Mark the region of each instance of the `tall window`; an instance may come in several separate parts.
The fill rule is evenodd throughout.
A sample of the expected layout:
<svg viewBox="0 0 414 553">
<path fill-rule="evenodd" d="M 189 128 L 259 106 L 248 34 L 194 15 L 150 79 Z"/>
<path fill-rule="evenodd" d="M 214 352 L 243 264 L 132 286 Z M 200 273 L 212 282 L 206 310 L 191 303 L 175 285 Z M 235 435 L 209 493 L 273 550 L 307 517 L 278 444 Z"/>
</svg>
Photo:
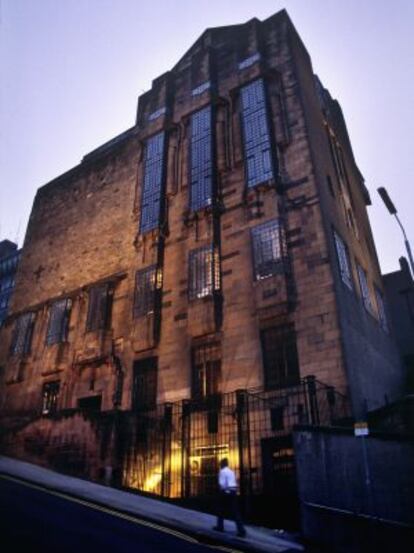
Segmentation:
<svg viewBox="0 0 414 553">
<path fill-rule="evenodd" d="M 156 281 L 156 266 L 154 265 L 136 272 L 135 286 L 134 309 L 134 318 L 152 313 L 154 312 Z"/>
<path fill-rule="evenodd" d="M 35 314 L 31 312 L 21 315 L 16 321 L 13 335 L 11 345 L 11 353 L 14 355 L 27 355 L 30 351 L 32 338 L 35 318 Z"/>
<path fill-rule="evenodd" d="M 133 375 L 132 400 L 132 407 L 136 410 L 144 410 L 153 408 L 156 404 L 157 388 L 157 369 L 158 363 L 156 357 L 151 357 L 140 360 L 134 362 Z"/>
<path fill-rule="evenodd" d="M 388 332 L 388 322 L 386 312 L 384 297 L 381 291 L 377 288 L 375 288 L 376 301 L 377 305 L 379 321 L 381 327 L 387 332 Z"/>
<path fill-rule="evenodd" d="M 346 284 L 349 289 L 353 290 L 352 277 L 349 256 L 347 247 L 345 243 L 339 235 L 334 231 L 334 238 L 337 255 L 341 278 L 344 283 Z"/>
<path fill-rule="evenodd" d="M 293 325 L 290 324 L 281 326 L 269 328 L 261 331 L 261 338 L 263 358 L 265 388 L 270 389 L 281 388 L 298 384 L 300 380 L 299 364 L 297 351 L 296 336 Z"/>
<path fill-rule="evenodd" d="M 109 283 L 105 283 L 100 285 L 95 286 L 89 290 L 89 300 L 87 320 L 86 331 L 92 331 L 108 328 L 110 321 L 111 309 L 112 289 Z"/>
<path fill-rule="evenodd" d="M 43 385 L 42 392 L 42 415 L 51 414 L 57 411 L 58 397 L 59 399 L 60 381 L 54 381 L 52 382 L 48 382 Z"/>
<path fill-rule="evenodd" d="M 283 228 L 278 220 L 272 220 L 257 226 L 251 229 L 251 234 L 253 251 L 254 271 L 255 280 L 260 280 L 275 274 L 283 270 L 283 261 L 286 254 L 286 246 Z"/>
<path fill-rule="evenodd" d="M 192 394 L 194 399 L 200 399 L 220 393 L 221 367 L 221 355 L 220 346 L 217 342 L 213 344 L 207 344 L 199 346 L 193 349 L 192 356 Z"/>
<path fill-rule="evenodd" d="M 51 307 L 46 339 L 46 344 L 49 345 L 66 341 L 67 337 L 71 307 L 72 303 L 71 299 L 66 298 L 61 300 L 55 301 Z"/>
<path fill-rule="evenodd" d="M 217 248 L 210 245 L 190 251 L 189 258 L 189 299 L 191 300 L 208 296 L 213 294 L 213 292 L 220 289 L 220 266 L 219 253 Z"/>
<path fill-rule="evenodd" d="M 212 161 L 212 111 L 210 105 L 193 114 L 191 118 L 191 136 L 190 159 L 190 206 L 191 210 L 196 211 L 212 204 L 212 172 L 213 168 Z"/>
<path fill-rule="evenodd" d="M 368 285 L 367 276 L 366 272 L 358 263 L 357 266 L 358 278 L 360 287 L 361 295 L 364 306 L 368 311 L 372 312 L 372 306 L 371 297 Z"/>
<path fill-rule="evenodd" d="M 145 233 L 158 227 L 159 223 L 161 199 L 161 195 L 163 191 L 164 169 L 164 153 L 165 133 L 161 132 L 147 140 L 145 147 L 144 173 L 142 191 L 141 211 L 140 232 Z"/>
<path fill-rule="evenodd" d="M 247 175 L 247 187 L 253 187 L 274 178 L 273 172 L 271 150 L 271 146 L 266 107 L 264 83 L 262 79 L 259 79 L 241 88 L 242 112 L 244 147 L 244 153 Z"/>
</svg>

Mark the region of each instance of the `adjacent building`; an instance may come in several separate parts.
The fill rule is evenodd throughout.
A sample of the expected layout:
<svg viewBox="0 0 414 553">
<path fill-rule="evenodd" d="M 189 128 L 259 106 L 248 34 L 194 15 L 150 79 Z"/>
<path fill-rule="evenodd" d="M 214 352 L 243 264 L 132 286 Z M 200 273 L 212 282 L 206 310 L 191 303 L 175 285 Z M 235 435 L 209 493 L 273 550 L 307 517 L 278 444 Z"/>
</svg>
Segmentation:
<svg viewBox="0 0 414 553">
<path fill-rule="evenodd" d="M 412 393 L 414 390 L 414 283 L 408 263 L 404 256 L 400 260 L 400 270 L 383 275 L 385 289 L 392 325 L 395 330 L 395 334 L 398 347 L 405 368 L 407 372 L 406 377 L 406 391 Z"/>
<path fill-rule="evenodd" d="M 295 420 L 315 410 L 304 401 L 292 401 L 288 390 L 301 390 L 305 382 L 327 390 L 328 408 L 333 409 L 336 397 L 348 399 L 355 418 L 400 396 L 403 378 L 384 301 L 384 290 L 367 212 L 370 196 L 355 161 L 341 108 L 314 74 L 310 57 L 285 10 L 263 21 L 253 19 L 244 24 L 207 29 L 171 70 L 155 79 L 150 90 L 139 98 L 136 125 L 84 157 L 80 164 L 38 190 L 31 213 L 11 309 L 1 336 L 0 364 L 6 368 L 1 398 L 6 412 L 50 415 L 74 409 L 142 414 L 162 409 L 164 423 L 152 430 L 170 428 L 168 468 L 162 459 L 147 479 L 161 473 L 163 495 L 184 493 L 187 483 L 182 477 L 173 493 L 171 479 L 164 480 L 164 473 L 188 465 L 187 475 L 199 475 L 199 464 L 211 476 L 218 456 L 229 453 L 235 466 L 249 463 L 251 479 L 258 478 L 264 458 L 275 457 L 272 447 L 259 436 L 248 461 L 239 446 L 232 449 L 230 426 L 247 404 L 239 392 L 278 400 L 260 411 L 262 419 L 250 415 L 250 426 L 265 424 L 269 438 L 284 429 L 288 411 Z M 134 478 L 139 471 L 139 451 L 148 451 L 148 437 L 141 429 L 142 444 L 137 441 L 127 458 L 128 484 L 151 490 Z M 185 425 L 186 415 L 204 410 L 217 413 L 194 423 Z M 282 465 L 292 446 L 282 440 L 278 445 Z M 244 418 L 240 418 L 237 436 L 249 436 Z M 180 431 L 171 422 L 178 404 Z M 234 403 L 225 403 L 231 394 L 239 394 Z M 53 434 L 50 420 L 41 424 Z M 193 479 L 192 494 L 199 484 Z"/>
<path fill-rule="evenodd" d="M 15 281 L 15 277 L 21 252 L 18 249 L 16 244 L 8 240 L 2 240 L 0 243 L 0 326 L 2 325 L 7 315 L 10 300 L 14 287 Z"/>
</svg>

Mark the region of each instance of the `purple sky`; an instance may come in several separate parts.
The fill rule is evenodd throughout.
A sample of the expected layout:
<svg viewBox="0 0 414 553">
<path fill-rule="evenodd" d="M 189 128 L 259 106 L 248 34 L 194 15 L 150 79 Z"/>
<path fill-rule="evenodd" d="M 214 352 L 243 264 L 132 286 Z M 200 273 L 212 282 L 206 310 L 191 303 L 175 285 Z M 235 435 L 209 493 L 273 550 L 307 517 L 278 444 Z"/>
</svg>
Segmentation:
<svg viewBox="0 0 414 553">
<path fill-rule="evenodd" d="M 382 270 L 387 272 L 398 268 L 398 257 L 405 254 L 402 237 L 396 223 L 383 206 L 376 192 L 377 186 L 385 186 L 394 200 L 414 246 L 414 172 L 412 163 L 414 127 L 414 2 L 410 0 L 284 0 L 86 0 L 0 0 L 1 17 L 0 58 L 0 238 L 18 239 L 21 246 L 36 189 L 78 163 L 84 154 L 134 124 L 137 96 L 150 88 L 151 80 L 172 67 L 206 28 L 244 22 L 255 16 L 263 20 L 283 7 L 287 9 L 313 60 L 314 70 L 342 105 L 357 162 L 371 194 L 373 205 L 369 210 Z"/>
</svg>

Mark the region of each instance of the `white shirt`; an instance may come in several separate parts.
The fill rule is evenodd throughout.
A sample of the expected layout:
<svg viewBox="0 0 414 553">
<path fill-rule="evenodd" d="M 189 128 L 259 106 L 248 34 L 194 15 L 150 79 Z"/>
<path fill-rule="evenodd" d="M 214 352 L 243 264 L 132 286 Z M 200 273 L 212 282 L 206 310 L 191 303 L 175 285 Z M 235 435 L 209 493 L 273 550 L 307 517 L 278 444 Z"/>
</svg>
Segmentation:
<svg viewBox="0 0 414 553">
<path fill-rule="evenodd" d="M 227 467 L 223 467 L 219 472 L 219 486 L 222 491 L 237 491 L 237 486 L 236 477 L 234 471 Z"/>
</svg>

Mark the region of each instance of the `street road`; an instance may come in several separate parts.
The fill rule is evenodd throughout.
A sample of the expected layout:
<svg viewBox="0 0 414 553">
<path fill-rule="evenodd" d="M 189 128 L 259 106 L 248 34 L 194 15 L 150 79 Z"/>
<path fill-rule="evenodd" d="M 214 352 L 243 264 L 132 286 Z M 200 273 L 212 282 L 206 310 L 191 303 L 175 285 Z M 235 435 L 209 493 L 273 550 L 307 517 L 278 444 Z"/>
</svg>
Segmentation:
<svg viewBox="0 0 414 553">
<path fill-rule="evenodd" d="M 178 532 L 119 513 L 108 513 L 98 507 L 88 506 L 79 501 L 67 498 L 0 476 L 0 553 L 116 553 L 213 553 L 219 549 L 200 544 L 193 539 Z"/>
</svg>

